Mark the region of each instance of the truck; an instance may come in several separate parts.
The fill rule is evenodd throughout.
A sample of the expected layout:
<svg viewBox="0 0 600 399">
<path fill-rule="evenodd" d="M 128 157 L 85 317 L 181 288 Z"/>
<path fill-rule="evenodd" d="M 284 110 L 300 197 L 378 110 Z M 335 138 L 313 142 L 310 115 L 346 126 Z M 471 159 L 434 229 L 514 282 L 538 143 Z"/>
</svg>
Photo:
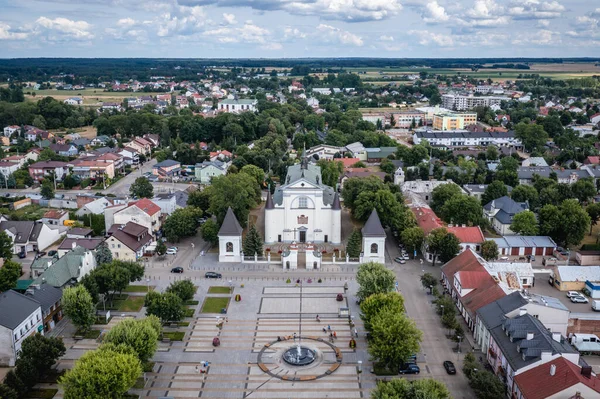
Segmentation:
<svg viewBox="0 0 600 399">
<path fill-rule="evenodd" d="M 595 311 L 600 311 L 600 300 L 592 300 L 592 309 Z"/>
</svg>

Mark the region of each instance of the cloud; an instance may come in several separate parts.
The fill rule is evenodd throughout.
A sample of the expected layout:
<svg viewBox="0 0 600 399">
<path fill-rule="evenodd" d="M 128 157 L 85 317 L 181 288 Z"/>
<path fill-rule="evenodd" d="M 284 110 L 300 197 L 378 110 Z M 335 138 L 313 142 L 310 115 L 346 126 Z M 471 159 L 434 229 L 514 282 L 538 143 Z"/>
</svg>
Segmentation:
<svg viewBox="0 0 600 399">
<path fill-rule="evenodd" d="M 426 5 L 422 16 L 424 21 L 428 23 L 433 23 L 444 22 L 449 20 L 449 16 L 446 12 L 445 9 L 434 0 Z"/>
<path fill-rule="evenodd" d="M 307 37 L 307 34 L 301 31 L 297 28 L 290 27 L 286 27 L 284 30 L 284 39 L 297 38 L 303 39 Z"/>
<path fill-rule="evenodd" d="M 46 17 L 40 17 L 35 21 L 36 29 L 42 28 L 47 33 L 56 38 L 55 34 L 72 39 L 85 40 L 94 38 L 94 35 L 91 31 L 92 25 L 85 21 L 75 21 L 60 17 L 55 19 L 50 19 Z"/>
<path fill-rule="evenodd" d="M 320 24 L 316 29 L 318 36 L 325 40 L 329 42 L 334 42 L 356 46 L 363 46 L 364 43 L 361 37 L 350 32 L 339 29 L 329 25 L 324 24 Z"/>
<path fill-rule="evenodd" d="M 236 18 L 237 17 L 233 14 L 223 13 L 223 18 L 227 24 L 232 25 L 236 24 L 237 23 Z"/>
<path fill-rule="evenodd" d="M 10 25 L 6 24 L 7 23 L 0 22 L 0 40 L 23 40 L 27 39 L 31 36 L 32 32 L 22 32 L 13 30 Z"/>
<path fill-rule="evenodd" d="M 542 46 L 555 45 L 559 45 L 561 42 L 560 34 L 546 29 L 542 29 L 536 32 L 523 34 L 518 36 L 518 38 L 513 39 L 512 44 L 515 45 L 527 45 L 529 44 Z"/>
<path fill-rule="evenodd" d="M 393 36 L 389 36 L 383 35 L 378 38 L 382 41 L 386 41 L 389 42 L 394 41 L 394 37 Z"/>
<path fill-rule="evenodd" d="M 419 44 L 425 46 L 432 45 L 440 47 L 452 47 L 454 44 L 453 38 L 449 35 L 438 33 L 431 32 L 426 30 L 412 30 L 407 32 L 410 35 L 419 37 Z"/>
<path fill-rule="evenodd" d="M 540 19 L 552 19 L 559 18 L 565 10 L 565 7 L 555 0 L 551 1 L 529 0 L 518 0 L 512 2 L 508 9 L 508 14 L 515 19 L 531 20 Z"/>
<path fill-rule="evenodd" d="M 470 27 L 494 27 L 507 24 L 510 22 L 510 18 L 505 15 L 505 9 L 493 0 L 476 0 L 472 8 L 468 10 L 464 13 L 464 18 L 458 18 L 459 25 Z"/>
<path fill-rule="evenodd" d="M 283 47 L 281 43 L 269 43 L 262 46 L 261 47 L 262 49 L 269 50 L 281 50 Z"/>
<path fill-rule="evenodd" d="M 127 27 L 132 26 L 136 24 L 136 21 L 131 18 L 124 18 L 117 21 L 117 25 L 120 26 Z"/>
<path fill-rule="evenodd" d="M 536 26 L 540 28 L 545 28 L 549 27 L 550 23 L 550 21 L 549 20 L 541 19 L 539 21 L 538 19 Z"/>
<path fill-rule="evenodd" d="M 250 21 L 248 21 L 241 27 L 236 28 L 234 27 L 223 27 L 204 31 L 202 35 L 212 37 L 220 43 L 237 43 L 242 42 L 247 43 L 266 44 L 270 38 L 270 31 L 254 24 Z"/>
</svg>

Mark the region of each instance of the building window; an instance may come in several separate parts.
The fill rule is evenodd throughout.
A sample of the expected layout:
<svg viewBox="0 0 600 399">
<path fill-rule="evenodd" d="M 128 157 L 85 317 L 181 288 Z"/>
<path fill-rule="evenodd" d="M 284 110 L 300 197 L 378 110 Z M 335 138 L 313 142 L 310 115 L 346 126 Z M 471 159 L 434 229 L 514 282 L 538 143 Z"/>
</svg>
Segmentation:
<svg viewBox="0 0 600 399">
<path fill-rule="evenodd" d="M 307 198 L 305 197 L 300 197 L 298 201 L 299 207 L 300 208 L 307 208 Z"/>
<path fill-rule="evenodd" d="M 378 245 L 376 243 L 372 243 L 374 244 L 371 244 L 370 251 L 373 255 L 373 253 L 378 253 Z"/>
<path fill-rule="evenodd" d="M 226 252 L 231 252 L 232 254 L 233 250 L 233 243 L 229 242 L 227 242 L 226 245 Z"/>
</svg>

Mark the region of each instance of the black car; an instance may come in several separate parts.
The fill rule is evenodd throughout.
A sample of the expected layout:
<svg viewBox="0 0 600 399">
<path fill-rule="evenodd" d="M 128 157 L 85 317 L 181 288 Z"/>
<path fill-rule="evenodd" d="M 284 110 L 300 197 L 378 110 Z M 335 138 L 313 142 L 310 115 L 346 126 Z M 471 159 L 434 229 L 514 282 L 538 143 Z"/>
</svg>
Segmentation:
<svg viewBox="0 0 600 399">
<path fill-rule="evenodd" d="M 19 252 L 18 257 L 22 259 L 26 258 L 26 256 L 27 256 L 25 252 Z"/>
<path fill-rule="evenodd" d="M 456 374 L 456 369 L 452 361 L 445 361 L 444 360 L 443 365 L 445 369 L 448 374 Z"/>
<path fill-rule="evenodd" d="M 222 274 L 214 272 L 206 272 L 205 274 L 205 278 L 222 278 Z"/>
<path fill-rule="evenodd" d="M 420 367 L 415 364 L 406 364 L 404 367 L 400 368 L 399 373 L 400 374 L 419 374 L 420 372 Z"/>
<path fill-rule="evenodd" d="M 52 257 L 58 254 L 59 253 L 55 250 L 52 250 L 48 252 L 48 256 Z"/>
<path fill-rule="evenodd" d="M 40 251 L 42 252 L 38 252 L 36 258 L 40 258 L 46 255 L 48 253 L 44 251 Z"/>
<path fill-rule="evenodd" d="M 171 273 L 183 273 L 184 271 L 183 267 L 175 267 L 171 269 Z"/>
</svg>

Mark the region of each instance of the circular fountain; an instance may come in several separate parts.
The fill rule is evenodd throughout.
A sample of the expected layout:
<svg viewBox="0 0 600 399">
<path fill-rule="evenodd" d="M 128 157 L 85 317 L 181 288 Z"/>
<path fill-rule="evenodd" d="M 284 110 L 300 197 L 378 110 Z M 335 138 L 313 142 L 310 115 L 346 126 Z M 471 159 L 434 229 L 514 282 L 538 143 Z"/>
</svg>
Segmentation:
<svg viewBox="0 0 600 399">
<path fill-rule="evenodd" d="M 296 366 L 305 366 L 310 364 L 314 362 L 316 358 L 316 354 L 314 350 L 308 348 L 303 346 L 297 345 L 297 346 L 290 348 L 283 353 L 283 358 L 285 362 L 291 365 Z"/>
</svg>

